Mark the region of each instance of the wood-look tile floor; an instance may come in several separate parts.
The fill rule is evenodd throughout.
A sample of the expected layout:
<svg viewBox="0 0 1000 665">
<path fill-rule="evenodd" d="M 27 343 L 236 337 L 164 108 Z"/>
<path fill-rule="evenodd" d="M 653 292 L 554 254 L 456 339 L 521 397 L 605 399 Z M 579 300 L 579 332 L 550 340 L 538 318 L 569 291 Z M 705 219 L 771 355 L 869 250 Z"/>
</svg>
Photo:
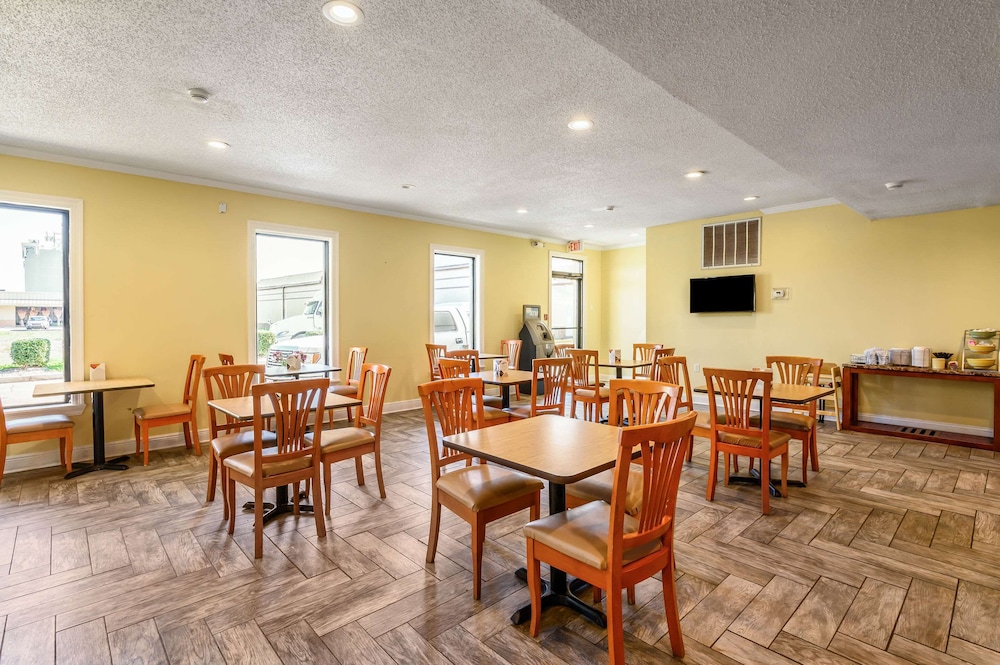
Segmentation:
<svg viewBox="0 0 1000 665">
<path fill-rule="evenodd" d="M 369 460 L 367 486 L 357 487 L 352 463 L 338 465 L 327 538 L 317 539 L 312 517 L 285 516 L 267 526 L 264 559 L 252 560 L 252 515 L 240 515 L 235 538 L 227 536 L 219 502 L 205 504 L 206 460 L 181 450 L 156 454 L 149 467 L 91 474 L 66 482 L 55 469 L 7 476 L 0 489 L 0 665 L 32 663 L 595 663 L 606 662 L 605 632 L 561 607 L 546 613 L 539 640 L 509 622 L 511 611 L 528 600 L 527 589 L 511 573 L 525 558 L 520 528 L 527 512 L 494 523 L 488 530 L 482 601 L 472 601 L 468 526 L 446 512 L 436 564 L 425 564 L 430 478 L 426 441 L 420 412 L 386 415 L 382 447 L 388 499 L 379 500 Z M 705 501 L 707 441 L 697 439 L 695 462 L 684 470 L 678 513 L 677 542 L 678 589 L 688 663 L 920 663 L 1000 663 L 1000 462 L 989 452 L 836 431 L 827 423 L 820 435 L 822 471 L 785 499 L 773 499 L 771 516 L 761 516 L 757 488 L 720 486 L 715 502 Z M 639 585 L 636 605 L 626 607 L 625 628 L 630 663 L 672 663 L 658 581 Z"/>
</svg>

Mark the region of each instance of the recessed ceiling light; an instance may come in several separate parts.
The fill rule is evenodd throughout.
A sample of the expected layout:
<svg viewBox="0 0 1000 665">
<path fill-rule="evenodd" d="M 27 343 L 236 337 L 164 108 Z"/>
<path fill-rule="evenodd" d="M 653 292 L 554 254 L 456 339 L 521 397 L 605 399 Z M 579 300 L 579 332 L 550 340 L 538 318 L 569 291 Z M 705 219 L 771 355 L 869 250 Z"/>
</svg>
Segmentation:
<svg viewBox="0 0 1000 665">
<path fill-rule="evenodd" d="M 516 212 L 520 214 L 525 214 L 529 211 L 528 210 L 523 208 L 519 208 Z"/>
<path fill-rule="evenodd" d="M 217 140 L 208 140 L 206 144 L 210 147 L 221 150 L 227 149 L 231 146 L 229 144 L 223 141 Z"/>
<path fill-rule="evenodd" d="M 594 125 L 593 121 L 586 119 L 575 119 L 569 122 L 568 125 L 569 128 L 575 131 L 583 131 L 591 129 Z"/>
<path fill-rule="evenodd" d="M 404 189 L 413 189 L 417 186 L 413 184 L 403 184 L 400 186 Z"/>
<path fill-rule="evenodd" d="M 208 103 L 210 96 L 208 92 L 200 88 L 192 88 L 187 90 L 190 99 L 195 103 L 204 104 Z"/>
<path fill-rule="evenodd" d="M 585 224 L 583 228 L 588 228 L 586 229 L 594 228 L 594 224 Z"/>
<path fill-rule="evenodd" d="M 707 172 L 698 170 L 694 170 L 686 173 L 684 175 L 686 178 L 693 179 L 701 178 Z"/>
<path fill-rule="evenodd" d="M 322 10 L 323 15 L 329 20 L 339 25 L 359 25 L 363 20 L 364 15 L 360 8 L 354 4 L 345 0 L 333 0 L 323 5 Z"/>
<path fill-rule="evenodd" d="M 742 200 L 747 201 L 753 201 L 759 199 L 759 196 L 755 195 L 750 195 L 752 196 L 747 196 Z"/>
</svg>

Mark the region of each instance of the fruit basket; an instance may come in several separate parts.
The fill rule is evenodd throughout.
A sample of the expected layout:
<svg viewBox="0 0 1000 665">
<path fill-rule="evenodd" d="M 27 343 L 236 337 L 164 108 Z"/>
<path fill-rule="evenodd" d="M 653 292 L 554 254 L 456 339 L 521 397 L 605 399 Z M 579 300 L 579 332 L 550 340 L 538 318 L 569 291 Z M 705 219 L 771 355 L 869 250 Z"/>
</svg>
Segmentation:
<svg viewBox="0 0 1000 665">
<path fill-rule="evenodd" d="M 998 361 L 997 350 L 1000 333 L 993 329 L 971 329 L 966 331 L 963 346 L 961 367 L 965 370 L 996 370 Z"/>
</svg>

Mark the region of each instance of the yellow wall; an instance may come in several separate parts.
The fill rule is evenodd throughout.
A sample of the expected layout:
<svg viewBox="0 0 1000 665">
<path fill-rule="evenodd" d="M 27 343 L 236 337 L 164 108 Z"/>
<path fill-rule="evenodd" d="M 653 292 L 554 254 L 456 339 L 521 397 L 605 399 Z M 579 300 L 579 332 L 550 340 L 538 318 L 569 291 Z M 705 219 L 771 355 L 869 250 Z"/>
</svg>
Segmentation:
<svg viewBox="0 0 1000 665">
<path fill-rule="evenodd" d="M 605 358 L 607 350 L 613 348 L 622 349 L 624 357 L 631 357 L 632 344 L 646 342 L 646 257 L 645 246 L 605 251 L 603 258 L 603 311 L 605 315 L 602 328 L 606 347 L 598 347 L 601 359 Z M 660 341 L 649 337 L 650 342 Z"/>
<path fill-rule="evenodd" d="M 339 235 L 340 361 L 345 362 L 349 345 L 369 346 L 368 360 L 393 366 L 387 402 L 416 399 L 416 383 L 427 380 L 428 368 L 424 346 L 430 331 L 430 244 L 484 249 L 484 349 L 497 352 L 500 339 L 518 335 L 523 303 L 549 304 L 548 252 L 532 248 L 525 239 L 171 181 L 0 155 L 0 181 L 6 190 L 82 199 L 84 203 L 84 272 L 85 362 L 106 362 L 109 377 L 148 376 L 157 387 L 106 395 L 107 441 L 131 439 L 131 407 L 180 400 L 187 358 L 193 353 L 205 354 L 214 365 L 219 352 L 233 353 L 239 362 L 245 362 L 248 345 L 247 220 L 337 231 Z M 601 252 L 589 251 L 585 284 L 588 320 L 599 344 L 601 313 Z M 77 419 L 77 444 L 89 445 L 91 439 L 89 411 Z M 208 426 L 202 389 L 199 426 Z M 218 213 L 219 201 L 227 202 L 228 213 Z M 18 453 L 36 450 L 27 444 Z"/>
<path fill-rule="evenodd" d="M 931 346 L 934 350 L 958 352 L 966 327 L 1000 327 L 1000 299 L 995 290 L 1000 281 L 1000 206 L 872 221 L 840 205 L 763 216 L 761 263 L 760 267 L 705 271 L 700 268 L 701 224 L 746 216 L 692 221 L 647 229 L 647 331 L 649 339 L 676 346 L 692 365 L 751 368 L 762 364 L 767 354 L 810 355 L 841 363 L 849 361 L 849 355 L 873 347 Z M 991 388 L 954 382 L 885 379 L 863 384 L 861 412 L 991 427 Z M 757 276 L 757 312 L 745 314 L 689 314 L 689 278 L 756 272 Z M 771 301 L 770 288 L 787 287 L 791 293 L 788 301 Z"/>
</svg>

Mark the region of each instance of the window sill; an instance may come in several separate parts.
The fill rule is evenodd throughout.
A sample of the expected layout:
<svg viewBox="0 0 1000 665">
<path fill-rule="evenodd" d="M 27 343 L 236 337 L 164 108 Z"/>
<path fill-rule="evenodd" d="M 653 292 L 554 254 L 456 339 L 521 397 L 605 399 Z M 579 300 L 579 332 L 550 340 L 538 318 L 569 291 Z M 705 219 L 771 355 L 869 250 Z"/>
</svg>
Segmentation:
<svg viewBox="0 0 1000 665">
<path fill-rule="evenodd" d="M 69 402 L 61 404 L 57 404 L 10 408 L 5 410 L 5 415 L 8 419 L 13 420 L 20 418 L 24 418 L 51 415 L 64 415 L 72 417 L 79 416 L 85 411 L 86 405 L 82 398 L 78 396 L 74 396 Z"/>
</svg>

